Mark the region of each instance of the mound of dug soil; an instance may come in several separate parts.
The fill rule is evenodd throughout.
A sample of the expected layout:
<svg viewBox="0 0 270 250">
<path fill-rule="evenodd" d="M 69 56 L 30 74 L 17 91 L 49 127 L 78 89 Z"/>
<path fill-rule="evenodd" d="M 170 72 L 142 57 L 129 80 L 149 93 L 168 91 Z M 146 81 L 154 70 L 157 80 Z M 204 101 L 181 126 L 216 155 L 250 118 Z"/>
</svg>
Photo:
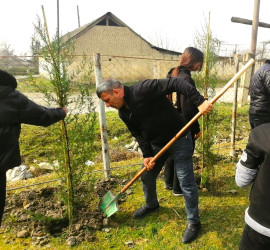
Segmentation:
<svg viewBox="0 0 270 250">
<path fill-rule="evenodd" d="M 109 226 L 109 219 L 99 210 L 97 202 L 107 191 L 126 182 L 115 178 L 99 179 L 99 181 L 91 192 L 86 186 L 82 186 L 76 191 L 82 198 L 83 202 L 76 206 L 75 211 L 75 216 L 72 227 L 70 229 L 67 217 L 67 209 L 64 203 L 60 201 L 58 189 L 62 187 L 49 187 L 27 191 L 23 191 L 18 194 L 12 194 L 7 196 L 5 212 L 1 229 L 2 233 L 12 230 L 13 234 L 13 238 L 6 238 L 6 245 L 14 242 L 16 238 L 26 238 L 31 237 L 31 245 L 43 246 L 50 244 L 51 238 L 56 237 L 65 238 L 68 245 L 72 246 L 81 242 L 86 241 L 91 242 L 95 240 L 95 232 Z"/>
</svg>

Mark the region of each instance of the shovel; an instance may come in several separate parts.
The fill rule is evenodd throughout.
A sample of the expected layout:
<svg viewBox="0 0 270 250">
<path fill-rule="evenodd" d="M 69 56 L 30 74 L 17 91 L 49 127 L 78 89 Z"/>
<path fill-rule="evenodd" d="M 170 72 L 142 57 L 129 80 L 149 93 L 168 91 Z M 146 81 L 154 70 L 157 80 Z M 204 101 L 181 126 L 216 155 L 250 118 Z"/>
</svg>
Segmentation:
<svg viewBox="0 0 270 250">
<path fill-rule="evenodd" d="M 115 197 L 111 191 L 109 191 L 101 198 L 100 203 L 100 209 L 104 212 L 107 217 L 109 217 L 115 213 L 119 210 L 119 207 L 117 201 L 123 196 L 125 191 L 147 170 L 145 166 L 130 180 L 116 196 Z M 197 120 L 202 114 L 203 113 L 199 112 L 175 135 L 153 158 L 152 158 L 151 162 L 155 162 L 165 151 L 169 149 L 176 140 Z M 209 103 L 214 104 L 231 86 L 247 69 L 255 63 L 255 59 L 250 59 L 242 69 L 223 87 Z"/>
</svg>

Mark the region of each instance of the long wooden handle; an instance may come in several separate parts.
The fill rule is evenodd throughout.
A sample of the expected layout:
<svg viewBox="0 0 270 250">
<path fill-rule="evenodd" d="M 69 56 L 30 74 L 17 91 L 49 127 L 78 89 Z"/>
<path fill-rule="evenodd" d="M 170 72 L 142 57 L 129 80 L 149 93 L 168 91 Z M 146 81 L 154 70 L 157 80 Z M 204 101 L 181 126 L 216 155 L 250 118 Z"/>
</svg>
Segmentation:
<svg viewBox="0 0 270 250">
<path fill-rule="evenodd" d="M 234 82 L 236 82 L 248 68 L 252 66 L 255 62 L 254 58 L 250 59 L 232 79 L 220 90 L 210 102 L 213 104 L 230 88 Z"/>
<path fill-rule="evenodd" d="M 154 162 L 172 146 L 175 142 L 195 121 L 199 119 L 199 118 L 202 114 L 203 113 L 199 112 L 177 133 L 151 160 L 151 163 Z M 213 104 L 231 87 L 231 85 L 236 81 L 237 81 L 246 70 L 255 63 L 255 59 L 250 59 L 240 71 L 214 96 L 214 98 L 209 102 Z M 144 167 L 126 184 L 120 192 L 123 193 L 144 173 L 147 169 Z"/>
</svg>

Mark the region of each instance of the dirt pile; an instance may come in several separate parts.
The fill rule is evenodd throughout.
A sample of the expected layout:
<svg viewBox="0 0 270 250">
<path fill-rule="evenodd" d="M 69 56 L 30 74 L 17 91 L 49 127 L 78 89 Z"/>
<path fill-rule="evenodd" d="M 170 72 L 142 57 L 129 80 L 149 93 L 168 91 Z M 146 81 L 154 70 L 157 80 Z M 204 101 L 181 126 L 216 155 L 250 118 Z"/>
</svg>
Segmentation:
<svg viewBox="0 0 270 250">
<path fill-rule="evenodd" d="M 9 195 L 7 197 L 5 213 L 1 231 L 7 231 L 12 230 L 14 237 L 5 240 L 7 245 L 14 242 L 16 238 L 26 238 L 31 237 L 31 244 L 41 246 L 48 245 L 52 237 L 58 237 L 65 238 L 68 245 L 72 246 L 84 241 L 91 242 L 95 240 L 95 232 L 98 230 L 104 230 L 109 226 L 110 220 L 98 209 L 98 202 L 105 193 L 119 185 L 126 183 L 126 180 L 111 178 L 99 180 L 91 192 L 84 186 L 80 187 L 79 193 L 85 202 L 76 207 L 76 216 L 72 227 L 69 231 L 69 225 L 67 217 L 67 209 L 64 202 L 60 201 L 58 189 L 62 187 L 49 187 L 27 191 L 22 191 L 21 193 Z M 122 201 L 126 200 L 123 197 Z"/>
</svg>

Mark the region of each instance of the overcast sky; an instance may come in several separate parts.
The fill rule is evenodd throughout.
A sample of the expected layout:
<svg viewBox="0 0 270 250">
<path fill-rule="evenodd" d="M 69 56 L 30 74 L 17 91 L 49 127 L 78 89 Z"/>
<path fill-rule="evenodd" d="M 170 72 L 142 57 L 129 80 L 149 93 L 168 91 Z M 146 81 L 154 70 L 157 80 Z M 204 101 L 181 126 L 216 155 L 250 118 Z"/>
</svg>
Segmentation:
<svg viewBox="0 0 270 250">
<path fill-rule="evenodd" d="M 161 39 L 169 44 L 170 49 L 176 50 L 182 52 L 186 46 L 193 45 L 194 33 L 199 30 L 207 18 L 210 11 L 211 15 L 211 29 L 215 37 L 221 41 L 228 44 L 242 44 L 249 48 L 251 37 L 251 26 L 231 22 L 231 17 L 235 16 L 252 20 L 253 14 L 254 0 L 168 0 L 164 1 L 150 0 L 138 0 L 134 1 L 124 0 L 98 0 L 94 1 L 86 0 L 59 0 L 60 10 L 60 33 L 64 34 L 77 28 L 78 27 L 77 6 L 79 6 L 80 24 L 83 25 L 91 22 L 108 12 L 111 12 L 136 32 L 151 43 L 156 45 L 155 41 Z M 21 55 L 25 53 L 29 53 L 30 43 L 30 38 L 33 33 L 33 25 L 36 21 L 38 16 L 43 20 L 41 5 L 44 6 L 50 34 L 54 35 L 56 31 L 57 19 L 57 0 L 8 0 L 1 2 L 0 17 L 0 43 L 4 42 L 10 45 L 17 55 Z M 270 0 L 260 0 L 260 22 L 270 23 Z M 270 41 L 270 29 L 263 28 L 259 28 L 257 42 Z"/>
</svg>

